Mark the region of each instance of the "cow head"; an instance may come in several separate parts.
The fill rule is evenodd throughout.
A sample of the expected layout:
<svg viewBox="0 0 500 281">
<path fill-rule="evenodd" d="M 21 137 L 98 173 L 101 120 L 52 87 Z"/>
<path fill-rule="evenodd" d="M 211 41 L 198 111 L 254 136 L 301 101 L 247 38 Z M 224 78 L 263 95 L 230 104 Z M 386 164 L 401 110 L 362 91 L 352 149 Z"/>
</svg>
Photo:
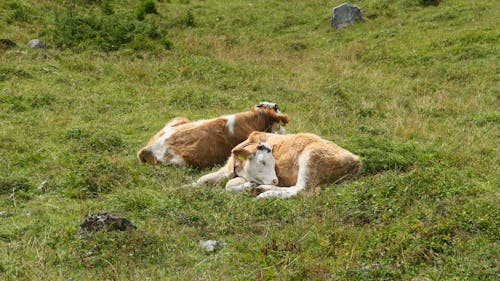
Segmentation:
<svg viewBox="0 0 500 281">
<path fill-rule="evenodd" d="M 263 107 L 267 107 L 273 109 L 275 112 L 280 113 L 282 112 L 279 109 L 278 104 L 269 102 L 260 102 L 256 107 L 262 108 Z"/>
<path fill-rule="evenodd" d="M 278 185 L 278 179 L 275 170 L 275 159 L 272 153 L 272 148 L 266 143 L 260 142 L 258 143 L 251 143 L 237 147 L 232 150 L 232 156 L 234 160 L 234 175 L 240 177 L 245 178 L 246 180 L 260 184 L 271 185 Z"/>
<path fill-rule="evenodd" d="M 173 128 L 168 123 L 164 128 L 151 138 L 146 147 L 142 148 L 138 153 L 138 158 L 142 163 L 159 164 L 157 163 L 168 164 L 172 164 L 183 165 L 184 163 L 183 158 L 175 154 L 175 152 L 171 149 L 167 148 L 166 144 L 166 140 L 175 132 L 175 128 Z"/>
<path fill-rule="evenodd" d="M 268 132 L 279 134 L 285 134 L 286 132 L 284 125 L 288 123 L 289 122 L 288 115 L 286 114 L 282 114 L 280 110 L 279 109 L 278 104 L 269 102 L 262 102 L 257 105 L 256 104 L 256 108 L 267 111 L 269 118 L 271 123 Z"/>
</svg>

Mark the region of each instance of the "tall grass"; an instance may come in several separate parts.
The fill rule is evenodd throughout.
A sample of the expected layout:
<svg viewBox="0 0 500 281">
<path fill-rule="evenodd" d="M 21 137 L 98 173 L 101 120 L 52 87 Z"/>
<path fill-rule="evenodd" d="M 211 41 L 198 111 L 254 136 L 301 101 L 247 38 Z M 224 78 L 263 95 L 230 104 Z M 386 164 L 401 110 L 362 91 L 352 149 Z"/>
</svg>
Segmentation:
<svg viewBox="0 0 500 281">
<path fill-rule="evenodd" d="M 368 20 L 341 30 L 331 29 L 329 20 L 331 9 L 342 1 L 83 1 L 0 1 L 0 33 L 17 43 L 17 47 L 0 50 L 0 280 L 66 280 L 70 279 L 177 280 L 498 280 L 499 237 L 498 168 L 499 113 L 497 75 L 498 4 L 493 1 L 360 1 Z M 360 177 L 340 184 L 324 186 L 320 194 L 305 194 L 290 200 L 256 200 L 251 193 L 229 194 L 220 186 L 208 188 L 183 188 L 185 184 L 219 167 L 200 169 L 139 165 L 135 154 L 171 117 L 182 116 L 195 120 L 242 111 L 263 100 L 274 101 L 292 118 L 287 132 L 309 132 L 318 134 L 362 156 L 365 168 Z M 129 218 L 140 230 L 132 233 L 98 233 L 81 238 L 78 227 L 87 215 L 111 210 Z M 219 252 L 207 254 L 197 245 L 200 239 L 215 239 L 227 242 Z M 24 44 L 35 37 L 48 42 L 48 49 L 25 50 Z"/>
</svg>

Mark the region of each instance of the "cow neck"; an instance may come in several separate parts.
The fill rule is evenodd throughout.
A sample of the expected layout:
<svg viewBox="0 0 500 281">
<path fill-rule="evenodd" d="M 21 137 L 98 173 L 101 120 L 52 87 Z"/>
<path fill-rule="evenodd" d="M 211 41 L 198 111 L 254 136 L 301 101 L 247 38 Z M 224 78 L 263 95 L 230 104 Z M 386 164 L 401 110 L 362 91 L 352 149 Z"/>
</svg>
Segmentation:
<svg viewBox="0 0 500 281">
<path fill-rule="evenodd" d="M 272 125 L 269 119 L 270 119 L 268 115 L 264 110 L 260 109 L 259 111 L 259 115 L 264 121 L 264 127 L 262 131 L 270 133 L 271 131 L 271 127 Z"/>
</svg>

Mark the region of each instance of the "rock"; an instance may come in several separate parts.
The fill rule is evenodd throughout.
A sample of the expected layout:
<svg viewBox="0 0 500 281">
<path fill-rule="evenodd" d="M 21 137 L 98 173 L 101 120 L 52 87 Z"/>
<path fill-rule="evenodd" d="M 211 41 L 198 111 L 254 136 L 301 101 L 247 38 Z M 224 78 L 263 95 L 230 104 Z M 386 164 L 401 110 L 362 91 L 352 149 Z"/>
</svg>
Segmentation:
<svg viewBox="0 0 500 281">
<path fill-rule="evenodd" d="M 223 246 L 225 245 L 225 243 L 214 240 L 199 240 L 199 245 L 207 252 L 214 252 L 218 250 Z"/>
<path fill-rule="evenodd" d="M 363 21 L 363 10 L 357 6 L 349 3 L 344 3 L 334 8 L 332 14 L 332 26 L 338 28 L 342 28 L 351 24 L 357 21 Z"/>
<path fill-rule="evenodd" d="M 82 224 L 80 225 L 81 229 L 80 234 L 83 235 L 88 232 L 105 231 L 126 231 L 135 230 L 138 228 L 127 219 L 118 215 L 111 213 L 106 212 L 102 212 L 95 215 L 88 216 Z"/>
<path fill-rule="evenodd" d="M 48 179 L 44 180 L 37 188 L 38 190 L 42 192 L 46 192 L 47 191 L 46 186 L 47 182 L 48 184 Z"/>
<path fill-rule="evenodd" d="M 0 40 L 0 49 L 6 50 L 16 46 L 16 43 L 9 39 L 5 38 L 1 39 Z"/>
<path fill-rule="evenodd" d="M 47 46 L 45 42 L 39 39 L 33 39 L 27 43 L 27 47 L 32 49 L 37 48 L 46 48 Z"/>
<path fill-rule="evenodd" d="M 7 217 L 8 215 L 7 211 L 0 211 L 0 217 Z"/>
</svg>

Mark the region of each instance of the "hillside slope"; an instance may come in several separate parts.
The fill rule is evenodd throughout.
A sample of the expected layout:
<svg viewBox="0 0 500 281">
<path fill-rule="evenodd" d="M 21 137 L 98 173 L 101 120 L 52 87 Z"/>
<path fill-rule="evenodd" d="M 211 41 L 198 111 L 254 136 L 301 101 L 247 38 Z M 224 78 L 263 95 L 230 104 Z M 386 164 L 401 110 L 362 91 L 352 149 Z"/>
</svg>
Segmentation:
<svg viewBox="0 0 500 281">
<path fill-rule="evenodd" d="M 0 280 L 323 280 L 494 280 L 500 279 L 499 132 L 499 65 L 498 54 L 500 1 L 445 0 L 441 1 L 382 0 L 353 1 L 364 9 L 367 20 L 340 30 L 330 28 L 330 10 L 343 1 L 237 1 L 201 0 L 126 1 L 110 0 L 30 1 L 0 1 L 0 36 L 18 43 L 14 48 L 0 47 Z M 341 184 L 325 186 L 319 195 L 307 194 L 288 200 L 256 200 L 250 193 L 228 194 L 222 187 L 186 189 L 182 186 L 210 170 L 139 165 L 134 153 L 170 119 L 176 116 L 199 119 L 243 111 L 263 100 L 276 102 L 292 117 L 287 132 L 312 132 L 327 138 L 363 157 L 365 170 L 359 178 Z M 110 210 L 131 219 L 141 231 L 132 233 L 99 233 L 80 239 L 79 225 L 87 215 Z M 200 239 L 220 239 L 227 244 L 217 253 L 205 254 L 198 244 Z M 26 49 L 25 44 L 34 37 L 47 41 L 48 49 Z"/>
</svg>

